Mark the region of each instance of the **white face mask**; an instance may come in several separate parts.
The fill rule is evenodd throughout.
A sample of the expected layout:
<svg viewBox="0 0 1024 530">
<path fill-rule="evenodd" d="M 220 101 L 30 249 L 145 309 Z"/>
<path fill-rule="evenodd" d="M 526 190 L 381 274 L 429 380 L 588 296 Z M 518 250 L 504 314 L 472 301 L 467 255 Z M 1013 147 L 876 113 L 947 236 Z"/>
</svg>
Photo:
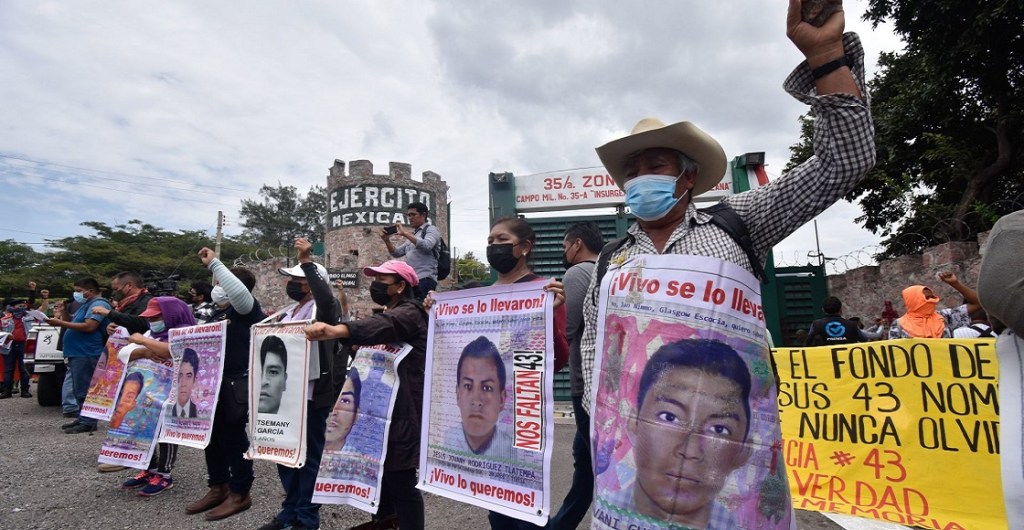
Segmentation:
<svg viewBox="0 0 1024 530">
<path fill-rule="evenodd" d="M 217 285 L 212 288 L 211 293 L 211 301 L 216 305 L 222 307 L 228 305 L 228 297 L 225 291 L 221 285 Z"/>
</svg>

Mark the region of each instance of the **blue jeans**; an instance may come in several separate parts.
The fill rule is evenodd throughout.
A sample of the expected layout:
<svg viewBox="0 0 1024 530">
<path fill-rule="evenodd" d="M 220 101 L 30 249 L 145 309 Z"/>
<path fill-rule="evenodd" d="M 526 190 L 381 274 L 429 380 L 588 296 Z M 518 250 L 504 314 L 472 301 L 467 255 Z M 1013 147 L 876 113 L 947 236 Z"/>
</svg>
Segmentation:
<svg viewBox="0 0 1024 530">
<path fill-rule="evenodd" d="M 437 281 L 432 278 L 420 278 L 418 282 L 416 295 L 418 299 L 422 301 L 427 295 L 431 291 L 436 289 L 437 285 Z"/>
<path fill-rule="evenodd" d="M 30 375 L 24 362 L 24 342 L 12 342 L 9 354 L 4 359 L 3 386 L 3 391 L 12 391 L 14 387 L 14 377 L 15 369 L 18 368 L 20 377 L 22 393 L 29 392 L 30 379 Z"/>
<path fill-rule="evenodd" d="M 79 407 L 74 395 L 73 386 L 73 378 L 69 367 L 66 367 L 65 375 L 62 387 L 62 413 L 73 413 L 77 414 L 79 411 Z"/>
<path fill-rule="evenodd" d="M 98 356 L 77 356 L 68 358 L 68 366 L 71 374 L 74 396 L 77 405 L 80 409 L 86 397 L 91 379 L 99 358 Z M 97 420 L 79 415 L 79 423 L 89 426 L 96 425 Z"/>
<path fill-rule="evenodd" d="M 282 504 L 282 511 L 275 517 L 280 521 L 291 524 L 300 524 L 307 528 L 320 528 L 320 505 L 311 503 L 325 441 L 326 420 L 331 410 L 331 406 L 315 409 L 310 406 L 307 410 L 308 425 L 307 430 L 307 449 L 305 465 L 298 469 L 279 465 L 277 466 L 282 485 L 285 491 L 285 498 Z"/>
<path fill-rule="evenodd" d="M 572 449 L 574 461 L 574 469 L 572 485 L 564 500 L 560 509 L 555 515 L 551 517 L 546 528 L 550 530 L 576 529 L 585 516 L 593 500 L 594 480 L 593 469 L 590 453 L 590 438 L 589 434 L 590 418 L 583 406 L 581 397 L 573 396 L 572 400 L 575 420 L 577 429 L 574 439 Z"/>
</svg>

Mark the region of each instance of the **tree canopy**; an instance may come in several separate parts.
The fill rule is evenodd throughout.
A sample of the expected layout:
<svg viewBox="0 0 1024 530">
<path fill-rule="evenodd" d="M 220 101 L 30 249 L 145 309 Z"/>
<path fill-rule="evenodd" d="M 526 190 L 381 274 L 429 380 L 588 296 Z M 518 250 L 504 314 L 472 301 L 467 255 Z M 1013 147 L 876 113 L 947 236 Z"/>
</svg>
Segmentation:
<svg viewBox="0 0 1024 530">
<path fill-rule="evenodd" d="M 102 222 L 93 221 L 82 223 L 96 233 L 88 236 L 72 236 L 51 241 L 54 252 L 35 252 L 30 248 L 19 248 L 10 241 L 0 242 L 0 293 L 23 292 L 30 280 L 37 282 L 40 289 L 49 289 L 53 296 L 66 296 L 72 291 L 72 282 L 81 277 L 93 277 L 105 286 L 111 276 L 122 271 L 138 271 L 148 283 L 164 280 L 178 280 L 184 285 L 197 280 L 209 281 L 210 275 L 197 256 L 198 250 L 204 246 L 214 247 L 214 241 L 206 232 L 186 230 L 170 232 L 135 219 L 123 225 L 109 226 Z M 222 260 L 229 264 L 239 256 L 252 251 L 253 247 L 229 237 L 222 240 L 221 251 Z"/>
<path fill-rule="evenodd" d="M 243 236 L 247 242 L 258 247 L 291 247 L 295 238 L 302 236 L 314 241 L 323 241 L 325 234 L 324 224 L 327 212 L 327 198 L 325 186 L 312 186 L 307 194 L 301 195 L 295 186 L 284 186 L 279 183 L 275 188 L 264 184 L 259 191 L 263 201 L 244 199 L 240 210 L 244 229 Z"/>
<path fill-rule="evenodd" d="M 966 2 L 950 0 L 870 0 L 865 19 L 876 25 L 889 21 L 906 45 L 904 51 L 880 55 L 878 76 L 869 82 L 876 133 L 877 165 L 846 198 L 859 201 L 864 214 L 857 219 L 868 229 L 885 237 L 886 255 L 919 251 L 927 246 L 951 240 L 967 240 L 988 229 L 1002 215 L 1024 207 L 1024 3 L 1018 1 Z M 805 121 L 801 143 L 793 146 L 790 168 L 810 156 L 810 129 Z"/>
<path fill-rule="evenodd" d="M 480 281 L 489 280 L 491 273 L 489 267 L 477 259 L 471 250 L 456 260 L 456 265 L 458 273 L 458 280 L 463 283 L 474 281 Z"/>
</svg>

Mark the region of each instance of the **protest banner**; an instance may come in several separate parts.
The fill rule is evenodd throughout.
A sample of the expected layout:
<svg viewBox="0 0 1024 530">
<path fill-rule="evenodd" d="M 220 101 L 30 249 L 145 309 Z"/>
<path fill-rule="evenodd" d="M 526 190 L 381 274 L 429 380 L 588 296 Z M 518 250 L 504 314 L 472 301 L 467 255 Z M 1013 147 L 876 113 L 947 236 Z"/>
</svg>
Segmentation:
<svg viewBox="0 0 1024 530">
<path fill-rule="evenodd" d="M 227 320 L 213 323 L 169 329 L 168 343 L 174 367 L 173 388 L 163 408 L 163 426 L 158 441 L 201 449 L 205 449 L 210 442 L 215 412 L 223 375 L 224 352 Z"/>
<path fill-rule="evenodd" d="M 306 458 L 306 412 L 307 406 L 310 341 L 305 338 L 304 330 L 310 320 L 282 323 L 262 323 L 252 326 L 249 378 L 249 435 L 251 442 L 245 457 L 252 459 L 267 460 L 289 467 L 298 468 L 303 466 Z"/>
<path fill-rule="evenodd" d="M 125 374 L 125 364 L 119 360 L 118 355 L 121 349 L 129 344 L 127 329 L 119 326 L 109 337 L 104 351 L 100 356 L 92 376 L 86 398 L 81 407 L 81 415 L 99 420 L 109 421 L 113 412 L 116 398 Z"/>
<path fill-rule="evenodd" d="M 550 459 L 553 440 L 553 408 L 552 385 L 554 359 L 552 329 L 552 297 L 543 290 L 543 282 L 530 282 L 434 294 L 429 324 L 423 418 L 421 439 L 427 442 L 420 455 L 420 489 L 537 524 L 546 523 L 550 507 Z"/>
<path fill-rule="evenodd" d="M 1006 510 L 1007 527 L 1013 529 L 1024 528 L 1024 387 L 1024 362 L 1024 338 L 1012 332 L 1004 332 L 997 340 L 997 351 L 1000 377 L 999 394 L 1001 406 L 1000 413 L 1002 483 L 1004 495 L 1003 503 Z"/>
<path fill-rule="evenodd" d="M 138 346 L 132 344 L 121 349 L 120 360 L 127 365 L 126 372 L 110 422 L 99 456 L 99 462 L 141 469 L 148 469 L 161 423 L 161 410 L 172 388 L 173 368 L 170 362 L 161 363 L 145 358 L 128 362 L 130 352 Z"/>
<path fill-rule="evenodd" d="M 399 382 L 397 375 L 398 366 L 412 349 L 411 345 L 402 343 L 360 347 L 350 366 L 346 380 L 338 399 L 327 421 L 324 449 L 312 499 L 315 504 L 347 504 L 373 514 L 377 513 L 380 500 L 380 489 L 392 412 L 398 392 Z"/>
<path fill-rule="evenodd" d="M 610 266 L 600 288 L 595 369 L 592 384 L 596 392 L 591 427 L 595 469 L 595 489 L 592 529 L 675 528 L 787 530 L 795 523 L 782 458 L 775 385 L 771 368 L 758 281 L 747 271 L 731 263 L 708 257 L 639 255 Z"/>
<path fill-rule="evenodd" d="M 999 369 L 993 339 L 903 339 L 890 341 L 803 348 L 778 348 L 773 351 L 780 375 L 779 404 L 791 490 L 795 508 L 848 514 L 917 527 L 941 529 L 1007 529 L 1000 485 Z M 953 470 L 971 470 L 954 477 Z"/>
</svg>

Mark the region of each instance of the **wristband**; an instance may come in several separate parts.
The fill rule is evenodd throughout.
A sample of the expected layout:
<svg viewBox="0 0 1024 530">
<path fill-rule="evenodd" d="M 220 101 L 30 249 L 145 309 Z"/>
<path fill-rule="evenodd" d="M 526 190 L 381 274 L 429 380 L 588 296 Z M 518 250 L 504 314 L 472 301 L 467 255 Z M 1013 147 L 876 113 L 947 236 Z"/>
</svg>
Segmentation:
<svg viewBox="0 0 1024 530">
<path fill-rule="evenodd" d="M 845 54 L 837 59 L 827 63 L 812 70 L 812 76 L 814 80 L 817 80 L 844 66 L 850 67 L 852 64 L 848 57 Z"/>
</svg>

